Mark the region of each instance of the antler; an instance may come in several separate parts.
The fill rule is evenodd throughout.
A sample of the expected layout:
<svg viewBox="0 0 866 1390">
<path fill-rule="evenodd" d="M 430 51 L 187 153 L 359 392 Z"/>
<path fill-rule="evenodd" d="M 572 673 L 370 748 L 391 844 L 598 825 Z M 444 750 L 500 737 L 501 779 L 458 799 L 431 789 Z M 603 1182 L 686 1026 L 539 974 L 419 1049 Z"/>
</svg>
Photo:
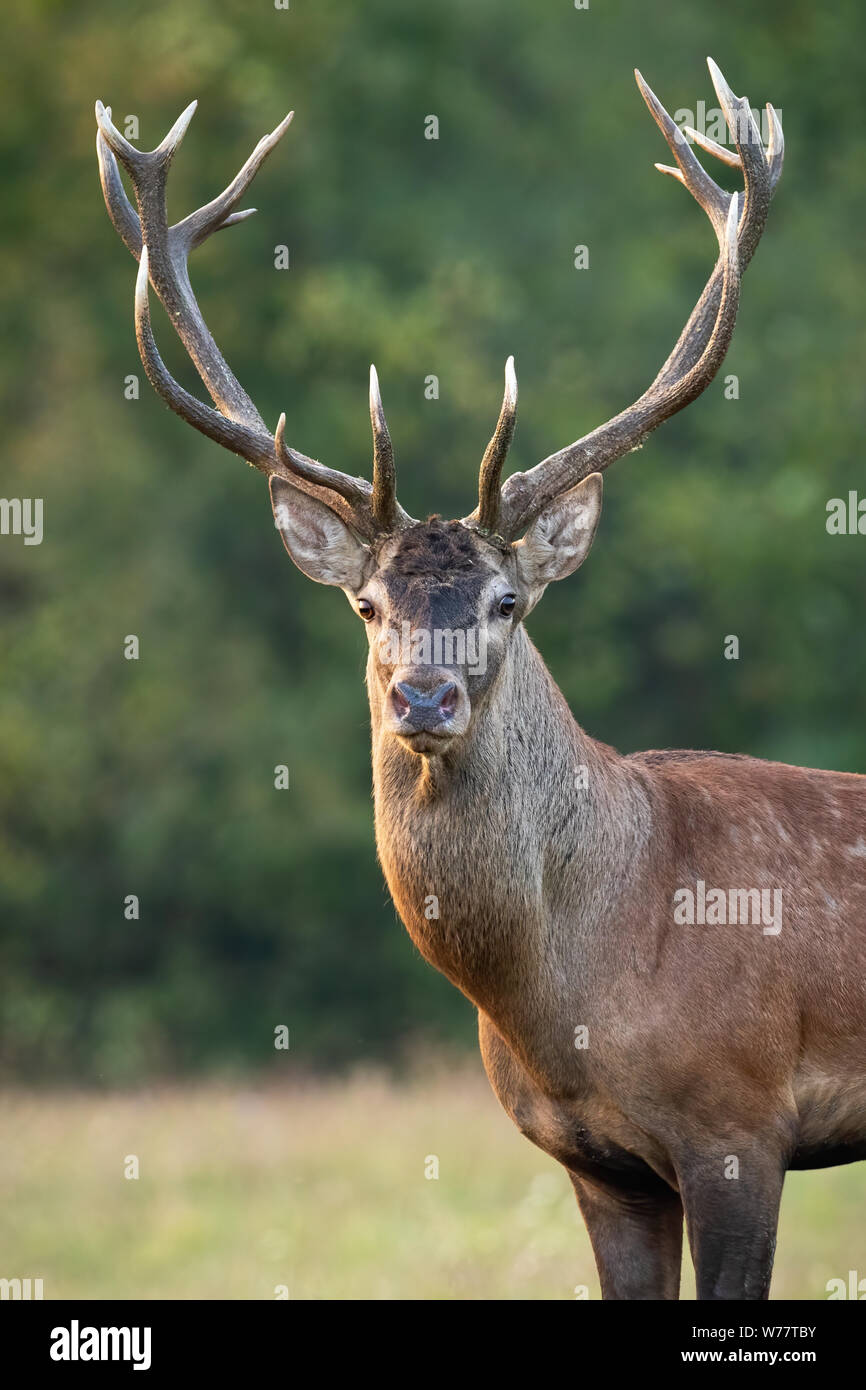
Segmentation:
<svg viewBox="0 0 866 1390">
<path fill-rule="evenodd" d="M 498 531 L 504 539 L 514 540 L 551 501 L 589 475 L 637 447 L 659 424 L 694 400 L 714 378 L 731 340 L 738 308 L 741 276 L 752 256 L 763 231 L 771 198 L 782 170 L 784 143 L 778 115 L 769 103 L 770 137 L 765 154 L 747 99 L 735 97 L 713 59 L 708 59 L 709 71 L 736 148 L 736 155 L 688 128 L 688 133 L 703 148 L 744 173 L 744 192 L 730 195 L 716 184 L 699 163 L 686 138 L 636 70 L 637 85 L 673 153 L 677 166 L 655 165 L 684 184 L 708 216 L 719 241 L 719 259 L 677 343 L 648 390 L 635 403 L 591 433 L 541 462 L 529 472 L 512 474 L 495 498 L 505 449 L 493 449 L 497 436 L 510 438 L 513 422 L 504 430 L 505 409 L 482 466 L 480 507 L 465 522 L 482 530 Z"/>
<path fill-rule="evenodd" d="M 191 286 L 188 270 L 188 254 L 214 233 L 248 218 L 256 209 L 234 210 L 269 153 L 281 139 L 293 117 L 292 112 L 258 144 L 234 179 L 219 196 L 171 227 L 167 224 L 166 185 L 170 165 L 196 109 L 196 101 L 189 105 L 158 147 L 149 153 L 136 148 L 111 124 L 111 110 L 96 102 L 97 154 L 104 197 L 112 223 L 139 264 L 135 296 L 136 336 L 143 367 L 154 389 L 176 413 L 203 433 L 269 475 L 277 474 L 324 502 L 369 542 L 386 531 L 412 524 L 396 499 L 393 457 L 378 392 L 374 424 L 374 484 L 333 470 L 289 447 L 284 440 L 285 416 L 281 416 L 275 436 L 271 436 L 251 399 L 234 376 L 207 327 Z M 157 350 L 150 319 L 147 284 L 152 283 L 216 408 L 197 400 L 170 375 Z M 118 169 L 118 158 L 131 178 L 138 211 L 129 202 Z"/>
<path fill-rule="evenodd" d="M 477 512 L 477 528 L 488 533 L 496 533 L 499 529 L 501 506 L 501 493 L 500 484 L 502 469 L 515 429 L 518 391 L 513 357 L 508 357 L 505 369 L 505 388 L 502 406 L 496 428 L 483 457 L 479 474 L 479 502 Z"/>
</svg>

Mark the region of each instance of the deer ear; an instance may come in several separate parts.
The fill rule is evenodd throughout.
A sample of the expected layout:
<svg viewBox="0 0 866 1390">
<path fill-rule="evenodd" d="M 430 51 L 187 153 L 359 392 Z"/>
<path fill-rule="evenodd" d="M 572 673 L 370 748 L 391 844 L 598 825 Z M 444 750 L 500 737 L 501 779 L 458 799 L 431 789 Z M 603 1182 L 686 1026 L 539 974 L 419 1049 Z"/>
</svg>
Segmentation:
<svg viewBox="0 0 866 1390">
<path fill-rule="evenodd" d="M 590 550 L 601 512 L 602 498 L 602 475 L 594 472 L 546 507 L 534 521 L 523 539 L 515 547 L 522 576 L 533 590 L 572 574 L 584 561 Z"/>
<path fill-rule="evenodd" d="M 296 566 L 307 576 L 317 582 L 355 591 L 362 587 L 372 568 L 370 551 L 338 516 L 323 503 L 278 476 L 270 476 L 269 487 L 275 524 L 281 535 L 286 549 Z"/>
</svg>

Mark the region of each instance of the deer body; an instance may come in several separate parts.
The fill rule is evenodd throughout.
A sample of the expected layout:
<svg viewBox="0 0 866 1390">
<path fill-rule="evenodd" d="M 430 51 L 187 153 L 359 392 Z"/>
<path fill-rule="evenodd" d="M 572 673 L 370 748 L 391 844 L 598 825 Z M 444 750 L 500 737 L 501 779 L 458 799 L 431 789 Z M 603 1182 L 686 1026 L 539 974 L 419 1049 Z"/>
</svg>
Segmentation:
<svg viewBox="0 0 866 1390">
<path fill-rule="evenodd" d="M 719 258 L 679 340 L 648 390 L 628 409 L 526 472 L 500 478 L 515 424 L 518 387 L 511 358 L 499 420 L 481 463 L 477 509 L 460 521 L 414 521 L 397 502 L 393 451 L 374 369 L 370 370 L 373 482 L 321 465 L 285 443 L 283 416 L 273 437 L 209 334 L 188 280 L 187 257 L 206 237 L 247 217 L 236 205 L 291 118 L 263 140 L 221 195 L 172 227 L 166 222 L 165 178 L 195 108 L 189 107 L 155 151 L 130 146 L 97 103 L 99 167 L 106 204 L 117 231 L 139 263 L 134 314 L 140 356 L 154 389 L 181 418 L 267 474 L 276 524 L 292 560 L 311 579 L 342 588 L 367 630 L 377 846 L 393 901 L 421 953 L 478 1007 L 481 1054 L 495 1093 L 523 1133 L 568 1169 L 590 1235 L 605 1298 L 678 1298 L 684 1218 L 702 1300 L 768 1297 L 782 1180 L 789 1167 L 821 1166 L 866 1156 L 866 777 L 798 769 L 722 753 L 652 753 L 624 757 L 583 733 L 526 633 L 524 622 L 550 583 L 574 573 L 589 553 L 601 511 L 602 470 L 699 395 L 715 377 L 733 333 L 742 276 L 761 236 L 784 156 L 781 127 L 771 106 L 765 151 L 746 97 L 736 97 L 712 61 L 709 70 L 737 152 L 678 127 L 637 73 L 638 86 L 677 163 L 658 167 L 684 185 L 706 213 L 719 241 Z M 176 383 L 159 356 L 149 316 L 149 286 L 161 299 L 214 404 L 206 405 Z M 732 196 L 715 184 L 695 157 L 690 140 L 743 173 L 743 191 Z M 137 207 L 126 197 L 116 160 L 131 178 Z"/>
<path fill-rule="evenodd" d="M 497 1098 L 523 1133 L 590 1187 L 614 1188 L 625 1205 L 637 1195 L 667 1205 L 697 1152 L 711 1152 L 719 1164 L 757 1146 L 783 1170 L 866 1157 L 866 869 L 866 779 L 714 754 L 618 755 L 580 730 L 529 638 L 523 633 L 472 738 L 433 775 L 378 732 L 377 701 L 371 700 L 377 841 L 389 889 L 407 929 L 423 955 L 477 1005 L 483 1061 Z M 674 891 L 698 876 L 713 884 L 785 885 L 785 928 L 757 945 L 762 923 L 675 925 Z M 504 733 L 515 721 L 527 736 L 518 745 Z M 577 1027 L 587 1029 L 587 1047 L 574 1047 Z M 427 915 L 425 904 L 435 892 L 439 918 Z"/>
</svg>

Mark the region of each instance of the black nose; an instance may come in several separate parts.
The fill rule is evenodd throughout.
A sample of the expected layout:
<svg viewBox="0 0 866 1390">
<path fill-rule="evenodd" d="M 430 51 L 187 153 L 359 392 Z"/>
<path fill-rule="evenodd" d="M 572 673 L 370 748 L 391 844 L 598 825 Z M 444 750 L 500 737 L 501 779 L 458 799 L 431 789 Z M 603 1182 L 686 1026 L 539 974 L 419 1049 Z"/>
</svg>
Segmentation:
<svg viewBox="0 0 866 1390">
<path fill-rule="evenodd" d="M 392 699 L 395 710 L 402 722 L 407 728 L 418 731 L 434 729 L 448 719 L 455 711 L 457 700 L 457 687 L 454 681 L 446 681 L 433 691 L 421 690 L 406 682 L 397 682 L 392 689 Z"/>
</svg>

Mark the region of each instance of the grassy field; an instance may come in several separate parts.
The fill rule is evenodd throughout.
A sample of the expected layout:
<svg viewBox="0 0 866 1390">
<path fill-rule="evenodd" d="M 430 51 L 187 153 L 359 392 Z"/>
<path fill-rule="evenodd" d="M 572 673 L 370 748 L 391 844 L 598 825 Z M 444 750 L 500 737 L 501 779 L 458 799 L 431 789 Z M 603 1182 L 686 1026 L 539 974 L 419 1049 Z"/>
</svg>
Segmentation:
<svg viewBox="0 0 866 1390">
<path fill-rule="evenodd" d="M 42 1277 L 45 1298 L 199 1298 L 272 1299 L 281 1284 L 294 1299 L 573 1299 L 579 1284 L 600 1296 L 589 1245 L 564 1172 L 522 1138 L 500 1111 L 477 1062 L 446 1069 L 429 1067 L 403 1084 L 371 1073 L 340 1082 L 302 1086 L 188 1086 L 120 1095 L 13 1093 L 2 1102 L 0 1245 L 3 1277 Z M 860 1164 L 845 1168 L 790 1176 L 785 1191 L 773 1293 L 776 1298 L 821 1299 L 828 1279 L 866 1270 L 866 1175 Z M 138 1158 L 139 1179 L 123 1176 L 132 1154 Z M 691 1270 L 686 1260 L 684 1297 L 695 1294 Z M 438 1159 L 438 1179 L 426 1174 Z"/>
</svg>

